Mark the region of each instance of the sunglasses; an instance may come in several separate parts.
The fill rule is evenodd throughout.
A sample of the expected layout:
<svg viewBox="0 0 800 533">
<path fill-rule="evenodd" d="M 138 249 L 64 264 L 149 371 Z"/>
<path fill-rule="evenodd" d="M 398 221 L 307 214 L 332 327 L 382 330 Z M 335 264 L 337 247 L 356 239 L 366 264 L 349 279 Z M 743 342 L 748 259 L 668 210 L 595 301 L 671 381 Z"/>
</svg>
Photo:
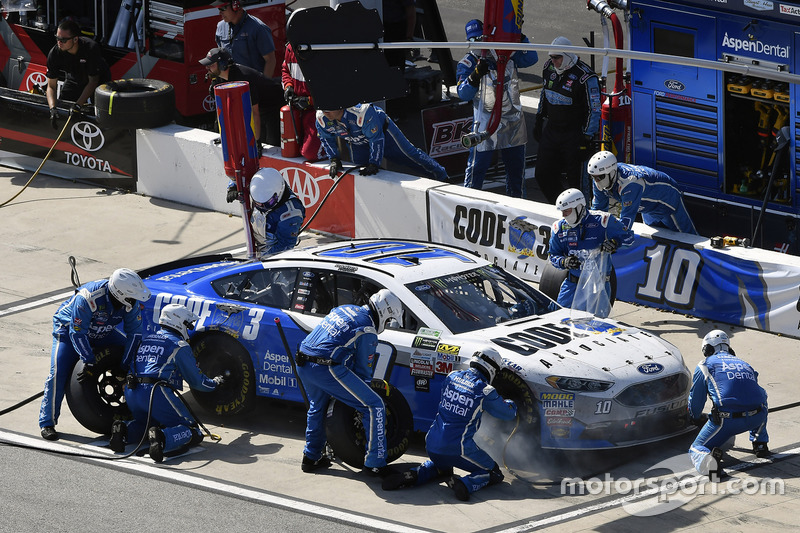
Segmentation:
<svg viewBox="0 0 800 533">
<path fill-rule="evenodd" d="M 70 40 L 75 38 L 74 36 L 68 37 L 60 37 L 56 36 L 56 40 L 62 44 L 67 42 Z"/>
</svg>

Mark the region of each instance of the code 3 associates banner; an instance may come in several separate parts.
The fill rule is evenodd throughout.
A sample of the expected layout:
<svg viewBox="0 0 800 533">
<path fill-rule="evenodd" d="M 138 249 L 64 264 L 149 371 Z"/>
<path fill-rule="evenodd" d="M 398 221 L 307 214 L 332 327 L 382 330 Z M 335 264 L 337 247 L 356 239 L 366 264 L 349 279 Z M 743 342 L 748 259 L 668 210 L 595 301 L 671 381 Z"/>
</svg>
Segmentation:
<svg viewBox="0 0 800 533">
<path fill-rule="evenodd" d="M 697 237 L 662 231 L 651 236 L 637 235 L 633 245 L 621 249 L 612 257 L 617 279 L 617 299 L 725 323 L 794 336 L 800 336 L 800 258 L 765 250 L 737 248 L 713 249 L 707 239 L 698 243 Z M 451 244 L 475 251 L 507 270 L 528 281 L 538 282 L 547 260 L 548 245 L 555 211 L 541 204 L 509 200 L 510 206 L 452 193 L 452 190 L 432 189 L 428 191 L 429 238 L 434 242 Z M 648 228 L 637 223 L 634 228 Z M 542 212 L 528 211 L 540 207 Z"/>
</svg>

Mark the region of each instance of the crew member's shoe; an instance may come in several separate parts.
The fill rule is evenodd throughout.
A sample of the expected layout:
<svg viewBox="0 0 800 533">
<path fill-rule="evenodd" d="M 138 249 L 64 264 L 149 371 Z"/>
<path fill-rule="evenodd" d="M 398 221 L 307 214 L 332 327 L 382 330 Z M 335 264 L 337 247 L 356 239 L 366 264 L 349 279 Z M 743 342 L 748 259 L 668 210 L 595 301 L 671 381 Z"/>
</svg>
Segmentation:
<svg viewBox="0 0 800 533">
<path fill-rule="evenodd" d="M 468 489 L 464 482 L 459 477 L 454 475 L 450 480 L 448 484 L 454 491 L 457 499 L 461 501 L 468 501 L 470 498 L 470 494 Z"/>
<path fill-rule="evenodd" d="M 757 458 L 765 458 L 772 454 L 771 453 L 766 442 L 758 442 L 754 441 L 752 444 L 754 452 Z"/>
<path fill-rule="evenodd" d="M 384 478 L 382 482 L 382 489 L 387 491 L 394 490 L 405 487 L 409 487 L 415 485 L 418 478 L 418 474 L 416 470 L 409 470 L 404 472 L 392 474 Z"/>
<path fill-rule="evenodd" d="M 721 461 L 723 453 L 721 449 L 714 447 L 709 454 L 704 457 L 700 465 L 700 474 L 706 474 L 711 482 L 718 482 L 725 476 L 721 466 Z"/>
<path fill-rule="evenodd" d="M 363 471 L 372 476 L 376 477 L 385 478 L 390 475 L 396 473 L 388 466 L 383 466 L 381 467 L 364 467 Z"/>
<path fill-rule="evenodd" d="M 149 456 L 157 463 L 163 462 L 164 454 L 165 438 L 163 432 L 157 427 L 154 426 L 149 428 L 148 432 L 148 436 L 150 444 L 149 449 Z"/>
<path fill-rule="evenodd" d="M 124 452 L 127 442 L 127 425 L 122 421 L 118 420 L 113 422 L 112 427 L 112 431 L 109 443 L 110 449 L 115 452 Z"/>
<path fill-rule="evenodd" d="M 315 461 L 304 455 L 303 456 L 301 467 L 302 471 L 306 473 L 310 473 L 321 469 L 325 469 L 331 466 L 331 461 L 327 457 L 323 456 L 319 459 Z"/>
<path fill-rule="evenodd" d="M 41 435 L 45 440 L 54 441 L 59 440 L 59 435 L 53 426 L 48 426 L 41 428 Z"/>
</svg>

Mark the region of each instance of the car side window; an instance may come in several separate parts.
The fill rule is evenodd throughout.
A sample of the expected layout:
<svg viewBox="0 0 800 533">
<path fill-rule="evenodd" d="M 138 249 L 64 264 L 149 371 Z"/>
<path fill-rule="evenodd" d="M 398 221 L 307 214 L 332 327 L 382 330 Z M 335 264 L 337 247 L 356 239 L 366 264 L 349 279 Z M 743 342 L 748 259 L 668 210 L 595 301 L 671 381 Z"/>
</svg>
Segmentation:
<svg viewBox="0 0 800 533">
<path fill-rule="evenodd" d="M 298 269 L 293 268 L 279 269 L 255 270 L 216 280 L 212 285 L 217 294 L 226 298 L 257 304 L 263 306 L 284 309 L 289 309 L 297 284 Z"/>
</svg>

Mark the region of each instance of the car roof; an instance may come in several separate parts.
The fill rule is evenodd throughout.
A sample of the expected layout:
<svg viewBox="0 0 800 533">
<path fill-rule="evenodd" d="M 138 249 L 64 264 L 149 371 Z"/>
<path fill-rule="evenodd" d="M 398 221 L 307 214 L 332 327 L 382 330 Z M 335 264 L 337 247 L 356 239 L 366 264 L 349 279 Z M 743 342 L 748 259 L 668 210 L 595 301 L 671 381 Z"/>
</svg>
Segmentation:
<svg viewBox="0 0 800 533">
<path fill-rule="evenodd" d="M 404 284 L 416 281 L 460 272 L 488 265 L 488 261 L 471 252 L 456 247 L 426 242 L 395 239 L 360 239 L 348 241 L 342 241 L 305 248 L 298 248 L 277 254 L 263 262 L 268 269 L 271 262 L 284 260 L 345 263 L 355 271 L 362 267 L 382 271 Z"/>
</svg>

